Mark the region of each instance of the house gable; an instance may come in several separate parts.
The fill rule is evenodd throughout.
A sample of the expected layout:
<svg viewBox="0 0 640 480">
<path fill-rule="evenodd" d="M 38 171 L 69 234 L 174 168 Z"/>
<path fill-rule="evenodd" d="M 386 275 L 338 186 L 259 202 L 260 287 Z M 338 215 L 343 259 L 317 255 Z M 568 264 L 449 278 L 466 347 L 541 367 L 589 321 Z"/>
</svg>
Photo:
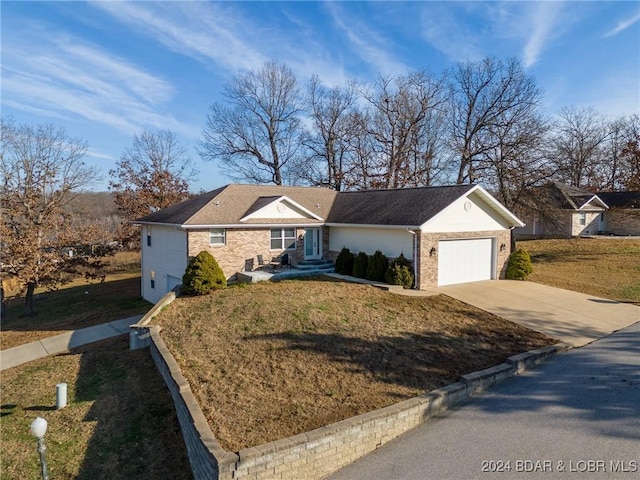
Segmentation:
<svg viewBox="0 0 640 480">
<path fill-rule="evenodd" d="M 420 227 L 422 231 L 431 233 L 505 230 L 515 226 L 525 225 L 485 191 L 479 187 L 460 197 Z"/>
<path fill-rule="evenodd" d="M 256 201 L 239 221 L 242 222 L 250 222 L 261 221 L 267 224 L 269 220 L 293 219 L 322 221 L 323 219 L 319 216 L 286 196 L 278 197 L 259 197 Z"/>
</svg>

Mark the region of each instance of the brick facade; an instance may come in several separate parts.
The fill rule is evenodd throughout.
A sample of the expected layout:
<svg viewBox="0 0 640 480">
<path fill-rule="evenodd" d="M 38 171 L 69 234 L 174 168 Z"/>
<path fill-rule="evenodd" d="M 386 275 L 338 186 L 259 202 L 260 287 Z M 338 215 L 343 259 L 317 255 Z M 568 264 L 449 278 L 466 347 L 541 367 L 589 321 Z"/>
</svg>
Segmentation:
<svg viewBox="0 0 640 480">
<path fill-rule="evenodd" d="M 606 232 L 617 235 L 629 235 L 640 236 L 640 209 L 613 208 L 606 212 Z"/>
<path fill-rule="evenodd" d="M 455 233 L 429 233 L 419 232 L 417 240 L 418 242 L 418 255 L 419 261 L 416 284 L 420 290 L 425 290 L 438 287 L 438 252 L 440 240 L 453 239 L 495 238 L 494 248 L 494 252 L 496 256 L 495 273 L 497 278 L 504 278 L 507 262 L 510 252 L 510 236 L 511 234 L 509 230 L 503 230 L 501 231 L 490 231 Z M 433 256 L 430 254 L 432 247 L 436 249 Z M 506 246 L 501 249 L 502 244 Z"/>
<path fill-rule="evenodd" d="M 271 234 L 270 229 L 250 229 L 226 228 L 225 233 L 225 245 L 211 245 L 209 239 L 209 229 L 188 230 L 187 250 L 189 258 L 196 256 L 200 252 L 205 250 L 212 254 L 228 279 L 238 272 L 249 271 L 258 268 L 257 255 L 262 255 L 265 261 L 270 261 L 274 257 L 279 257 L 285 252 L 290 254 L 290 260 L 293 265 L 304 259 L 304 228 L 296 228 L 296 248 L 288 250 L 271 250 Z"/>
</svg>

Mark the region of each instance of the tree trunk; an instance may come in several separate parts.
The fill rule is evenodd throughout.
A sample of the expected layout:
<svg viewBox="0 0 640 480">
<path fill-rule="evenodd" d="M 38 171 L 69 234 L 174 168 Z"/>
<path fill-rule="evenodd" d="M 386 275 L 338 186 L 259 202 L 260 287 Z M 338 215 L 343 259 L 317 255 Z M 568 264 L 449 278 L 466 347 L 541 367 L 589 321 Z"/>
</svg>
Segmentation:
<svg viewBox="0 0 640 480">
<path fill-rule="evenodd" d="M 27 289 L 25 297 L 24 312 L 22 313 L 26 316 L 32 316 L 34 312 L 33 307 L 33 301 L 34 293 L 36 285 L 34 282 L 29 282 L 27 285 Z"/>
</svg>

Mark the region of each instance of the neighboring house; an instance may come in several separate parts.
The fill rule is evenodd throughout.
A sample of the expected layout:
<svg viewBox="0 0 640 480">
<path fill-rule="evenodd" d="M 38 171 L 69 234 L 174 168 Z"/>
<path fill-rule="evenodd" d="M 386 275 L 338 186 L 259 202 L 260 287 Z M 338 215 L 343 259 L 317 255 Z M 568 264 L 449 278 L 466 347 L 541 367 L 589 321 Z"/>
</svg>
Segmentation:
<svg viewBox="0 0 640 480">
<path fill-rule="evenodd" d="M 258 253 L 268 259 L 288 253 L 293 266 L 302 261 L 321 259 L 334 260 L 341 249 L 346 246 L 354 253 L 361 251 L 372 254 L 379 249 L 390 259 L 402 254 L 413 262 L 417 288 L 425 289 L 443 285 L 503 277 L 509 252 L 511 229 L 524 224 L 480 186 L 466 185 L 352 192 L 341 192 L 315 187 L 289 187 L 231 184 L 150 214 L 136 221 L 142 228 L 142 296 L 154 303 L 180 282 L 189 258 L 204 250 L 212 253 L 229 279 L 237 273 L 255 268 Z"/>
<path fill-rule="evenodd" d="M 560 183 L 556 182 L 536 188 L 531 198 L 535 199 L 534 204 L 523 207 L 517 212 L 527 226 L 515 228 L 515 233 L 518 238 L 557 237 L 569 238 L 584 235 L 593 235 L 604 232 L 606 228 L 606 212 L 609 206 L 599 195 Z"/>
<path fill-rule="evenodd" d="M 605 219 L 604 232 L 607 234 L 628 236 L 626 235 L 640 236 L 640 191 L 627 191 L 625 192 L 600 192 L 597 194 L 609 207 L 605 214 Z"/>
</svg>

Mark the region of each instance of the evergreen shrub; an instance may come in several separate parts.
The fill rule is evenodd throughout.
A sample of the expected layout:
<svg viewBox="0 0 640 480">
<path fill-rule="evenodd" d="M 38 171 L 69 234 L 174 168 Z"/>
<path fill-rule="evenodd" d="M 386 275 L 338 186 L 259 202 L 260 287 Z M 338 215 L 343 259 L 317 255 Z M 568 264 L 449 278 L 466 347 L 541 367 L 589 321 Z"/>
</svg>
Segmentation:
<svg viewBox="0 0 640 480">
<path fill-rule="evenodd" d="M 182 292 L 189 295 L 203 295 L 215 290 L 227 287 L 226 279 L 222 270 L 213 256 L 208 251 L 201 251 L 198 255 L 190 260 L 182 279 Z"/>
<path fill-rule="evenodd" d="M 335 264 L 335 269 L 336 273 L 346 275 L 353 275 L 354 263 L 355 258 L 348 248 L 344 247 L 339 254 L 336 259 Z"/>
<path fill-rule="evenodd" d="M 505 278 L 516 280 L 524 280 L 528 275 L 532 273 L 533 269 L 531 258 L 528 252 L 520 248 L 511 254 L 509 258 Z"/>
<path fill-rule="evenodd" d="M 374 255 L 369 258 L 367 270 L 367 276 L 368 280 L 384 282 L 385 278 L 385 273 L 389 267 L 389 263 L 387 257 L 378 249 L 374 254 Z"/>
<path fill-rule="evenodd" d="M 414 276 L 411 263 L 402 253 L 392 261 L 391 264 L 385 273 L 385 282 L 394 285 L 401 285 L 406 289 L 412 288 L 414 281 Z"/>
<path fill-rule="evenodd" d="M 353 276 L 360 278 L 367 278 L 368 262 L 368 258 L 367 254 L 363 252 L 359 252 L 357 256 L 355 257 L 354 261 L 353 272 Z"/>
</svg>

